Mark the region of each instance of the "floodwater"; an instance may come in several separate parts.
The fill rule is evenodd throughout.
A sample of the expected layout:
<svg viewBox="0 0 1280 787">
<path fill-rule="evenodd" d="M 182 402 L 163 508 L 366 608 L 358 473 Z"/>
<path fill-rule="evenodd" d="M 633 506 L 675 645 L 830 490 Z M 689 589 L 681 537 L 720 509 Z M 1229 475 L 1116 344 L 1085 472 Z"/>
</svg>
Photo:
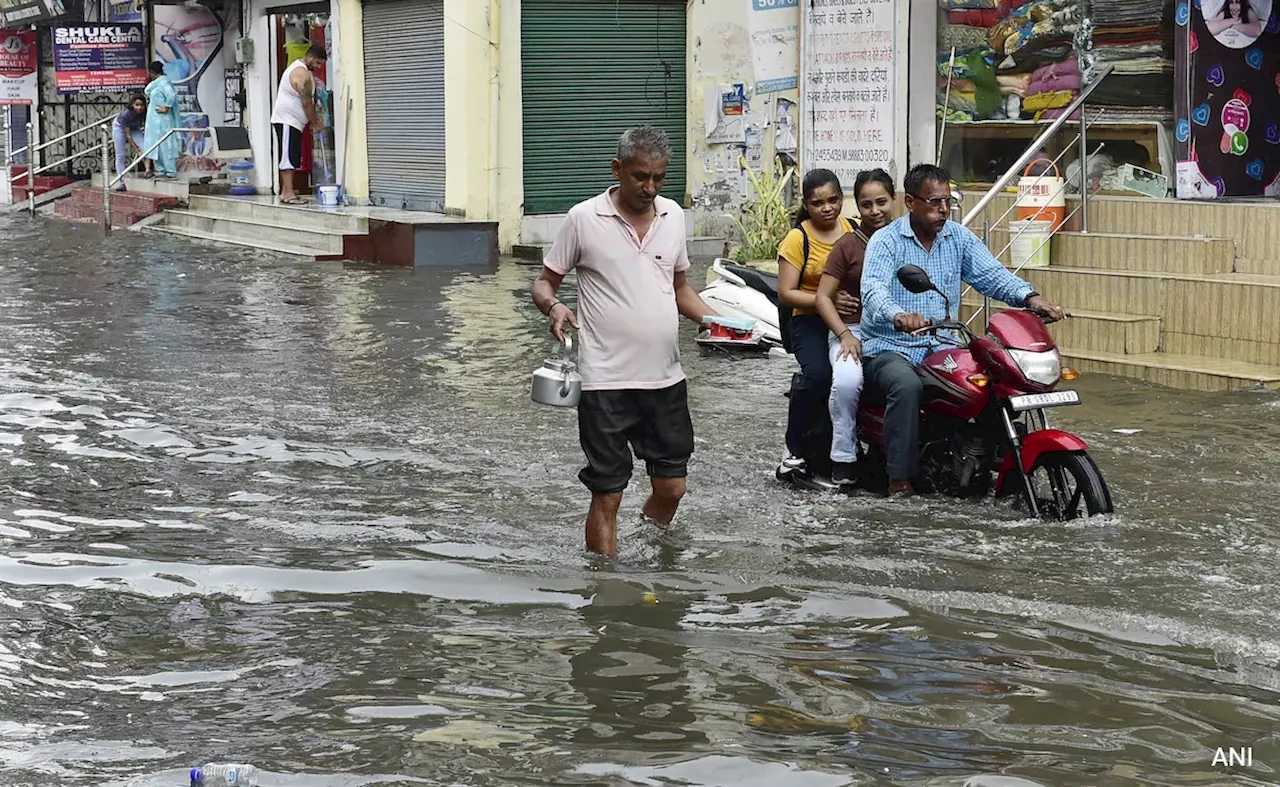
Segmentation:
<svg viewBox="0 0 1280 787">
<path fill-rule="evenodd" d="M 506 263 L 493 274 L 316 264 L 119 231 L 104 242 L 95 229 L 0 219 L 0 394 L 0 785 L 186 785 L 186 768 L 209 761 L 250 762 L 264 771 L 262 785 L 974 785 L 1272 785 L 1280 768 L 1280 587 L 1276 583 L 1280 396 L 1257 393 L 1198 396 L 1102 378 L 1080 380 L 1087 404 L 1056 418 L 1085 436 L 1111 486 L 1119 514 L 1093 521 L 1042 525 L 994 505 L 818 496 L 781 489 L 770 476 L 781 449 L 788 361 L 700 356 L 683 330 L 698 441 L 689 497 L 674 532 L 661 538 L 639 525 L 639 494 L 626 499 L 620 559 L 604 563 L 583 553 L 574 413 L 530 404 L 527 375 L 550 350 L 543 319 L 525 297 L 534 269 Z"/>
</svg>

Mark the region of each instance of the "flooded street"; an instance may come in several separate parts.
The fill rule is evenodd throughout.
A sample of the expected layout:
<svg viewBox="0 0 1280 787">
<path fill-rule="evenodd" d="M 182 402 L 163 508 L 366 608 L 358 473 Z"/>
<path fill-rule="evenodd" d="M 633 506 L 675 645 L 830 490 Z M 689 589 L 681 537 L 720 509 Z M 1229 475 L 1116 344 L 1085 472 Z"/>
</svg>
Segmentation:
<svg viewBox="0 0 1280 787">
<path fill-rule="evenodd" d="M 771 476 L 781 452 L 790 361 L 699 356 L 686 323 L 681 332 L 698 440 L 687 501 L 673 533 L 660 538 L 640 527 L 637 484 L 624 504 L 620 560 L 602 564 L 581 549 L 586 493 L 574 477 L 581 463 L 574 413 L 529 403 L 529 373 L 551 351 L 544 320 L 526 297 L 535 269 L 506 263 L 494 274 L 317 264 L 136 234 L 3 217 L 0 231 L 0 626 L 0 785 L 185 787 L 188 767 L 212 761 L 256 764 L 264 785 L 815 785 L 1259 785 L 1280 782 L 1280 533 L 1280 395 L 1194 395 L 1104 378 L 1081 379 L 1085 405 L 1055 418 L 1087 439 L 1115 497 L 1117 516 L 1069 525 L 1022 521 L 1002 506 L 819 496 L 785 490 Z M 1252 747 L 1252 767 L 1212 766 L 1216 747 Z"/>
</svg>

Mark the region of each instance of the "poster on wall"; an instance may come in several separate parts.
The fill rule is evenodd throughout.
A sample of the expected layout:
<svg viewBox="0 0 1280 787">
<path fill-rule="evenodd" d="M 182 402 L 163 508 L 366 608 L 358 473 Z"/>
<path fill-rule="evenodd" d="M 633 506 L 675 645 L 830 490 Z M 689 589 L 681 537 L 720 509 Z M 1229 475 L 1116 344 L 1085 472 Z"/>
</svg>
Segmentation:
<svg viewBox="0 0 1280 787">
<path fill-rule="evenodd" d="M 183 128 L 206 128 L 240 122 L 238 117 L 229 119 L 227 112 L 227 70 L 236 68 L 233 53 L 227 43 L 238 35 L 238 2 L 224 2 L 207 5 L 153 5 L 153 41 L 156 59 L 163 64 L 165 74 L 172 80 L 177 90 Z M 182 147 L 178 165 L 180 171 L 218 171 L 222 164 L 210 156 L 211 143 L 207 132 L 181 134 Z"/>
<path fill-rule="evenodd" d="M 63 0 L 0 0 L 0 23 L 7 27 L 14 27 L 32 24 L 42 21 L 54 19 L 65 15 L 67 10 Z"/>
<path fill-rule="evenodd" d="M 905 45 L 899 58 L 900 5 L 892 0 L 806 0 L 802 21 L 801 154 L 804 169 L 826 168 L 835 172 L 846 189 L 851 188 L 858 173 L 865 169 L 884 168 L 898 181 L 905 161 L 905 90 L 900 86 L 894 64 L 905 63 Z"/>
<path fill-rule="evenodd" d="M 747 4 L 752 57 L 756 83 L 755 94 L 765 94 L 795 90 L 798 86 L 799 52 L 798 44 L 800 17 L 799 0 L 742 0 Z"/>
<path fill-rule="evenodd" d="M 143 22 L 142 0 L 108 0 L 108 21 L 114 23 L 139 23 Z"/>
<path fill-rule="evenodd" d="M 53 29 L 53 47 L 56 89 L 59 94 L 71 94 L 130 91 L 142 89 L 147 84 L 146 49 L 142 25 L 123 24 L 119 25 L 90 25 L 58 26 Z"/>
<path fill-rule="evenodd" d="M 0 105 L 32 105 L 38 99 L 38 84 L 37 80 L 38 56 L 35 31 L 0 30 Z"/>
<path fill-rule="evenodd" d="M 1280 196 L 1280 10 L 1272 0 L 1180 0 L 1177 9 L 1177 66 L 1176 133 L 1178 154 L 1177 196 L 1186 199 L 1215 199 L 1225 197 Z"/>
</svg>

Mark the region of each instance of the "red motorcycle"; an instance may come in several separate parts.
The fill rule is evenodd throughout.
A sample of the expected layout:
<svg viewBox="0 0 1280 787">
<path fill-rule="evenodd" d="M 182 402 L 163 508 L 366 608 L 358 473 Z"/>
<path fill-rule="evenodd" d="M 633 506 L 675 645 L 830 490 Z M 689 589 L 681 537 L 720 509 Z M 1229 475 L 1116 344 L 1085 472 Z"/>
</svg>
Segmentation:
<svg viewBox="0 0 1280 787">
<path fill-rule="evenodd" d="M 1042 319 L 1030 311 L 1008 311 L 991 315 L 986 336 L 978 336 L 963 323 L 949 320 L 934 322 L 920 332 L 948 332 L 960 338 L 938 337 L 955 348 L 935 351 L 916 369 L 924 384 L 921 418 L 920 477 L 915 481 L 920 492 L 934 491 L 956 497 L 984 497 L 990 492 L 993 478 L 996 497 L 1017 495 L 1031 517 L 1064 520 L 1110 513 L 1113 509 L 1109 490 L 1083 439 L 1067 432 L 1049 428 L 1047 409 L 1080 404 L 1079 392 L 1070 389 L 1056 390 L 1059 381 L 1076 379 L 1078 373 L 1062 367 L 1060 354 Z M 884 406 L 863 405 L 857 414 L 861 465 L 877 476 L 865 482 L 874 487 L 888 486 L 884 471 Z M 938 292 L 950 304 L 922 268 L 910 264 L 897 271 L 898 281 L 911 293 Z"/>
</svg>

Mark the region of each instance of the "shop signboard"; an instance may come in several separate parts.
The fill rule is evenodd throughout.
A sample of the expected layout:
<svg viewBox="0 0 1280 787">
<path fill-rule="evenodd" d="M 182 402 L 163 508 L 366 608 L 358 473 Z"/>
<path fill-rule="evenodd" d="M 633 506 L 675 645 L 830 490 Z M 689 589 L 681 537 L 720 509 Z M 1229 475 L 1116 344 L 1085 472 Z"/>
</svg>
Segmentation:
<svg viewBox="0 0 1280 787">
<path fill-rule="evenodd" d="M 1177 88 L 1176 92 L 1177 196 L 1186 199 L 1214 199 L 1226 197 L 1280 196 L 1280 6 L 1272 0 L 1180 0 L 1176 9 Z"/>
<path fill-rule="evenodd" d="M 747 4 L 752 55 L 756 84 L 754 92 L 758 95 L 796 90 L 798 85 L 800 0 L 742 0 Z"/>
<path fill-rule="evenodd" d="M 859 171 L 883 167 L 896 181 L 902 177 L 906 156 L 906 26 L 908 19 L 902 3 L 891 0 L 805 0 L 802 21 L 801 127 L 803 140 L 800 153 L 804 171 L 825 167 L 835 172 L 846 189 L 850 190 Z"/>
<path fill-rule="evenodd" d="M 0 0 L 0 22 L 6 27 L 14 27 L 32 24 L 64 16 L 67 12 L 63 0 Z"/>
<path fill-rule="evenodd" d="M 0 105 L 33 105 L 38 97 L 37 73 L 38 69 L 38 56 L 35 31 L 0 30 Z"/>
<path fill-rule="evenodd" d="M 89 25 L 58 26 L 53 29 L 53 41 L 56 89 L 59 94 L 73 94 L 129 91 L 144 88 L 147 82 L 146 48 L 143 27 L 135 24 Z"/>
</svg>

